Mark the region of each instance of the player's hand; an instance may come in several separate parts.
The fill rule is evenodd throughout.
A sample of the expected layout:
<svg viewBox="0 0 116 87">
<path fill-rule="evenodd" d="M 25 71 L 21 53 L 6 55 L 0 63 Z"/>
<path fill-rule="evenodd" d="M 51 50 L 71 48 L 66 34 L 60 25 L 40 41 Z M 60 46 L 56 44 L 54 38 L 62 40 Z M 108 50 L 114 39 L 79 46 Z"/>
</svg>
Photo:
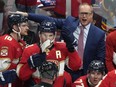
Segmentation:
<svg viewBox="0 0 116 87">
<path fill-rule="evenodd" d="M 48 39 L 49 40 L 47 40 L 42 44 L 40 46 L 43 54 L 44 51 L 45 52 L 46 49 L 50 46 L 52 42 Z"/>
<path fill-rule="evenodd" d="M 14 12 L 10 11 L 7 13 L 12 14 L 19 14 L 24 16 L 28 16 L 28 13 L 19 11 Z"/>
<path fill-rule="evenodd" d="M 5 84 L 11 83 L 15 81 L 17 77 L 16 70 L 12 69 L 13 70 L 7 70 L 3 72 L 0 72 L 0 84 L 4 85 Z"/>
<path fill-rule="evenodd" d="M 28 65 L 32 68 L 35 68 L 41 66 L 41 65 L 46 59 L 46 54 L 44 53 L 40 53 L 42 54 L 35 54 L 29 57 L 28 61 Z"/>
<path fill-rule="evenodd" d="M 69 52 L 73 52 L 74 50 L 74 45 L 76 45 L 76 40 L 74 36 L 72 31 L 69 29 L 65 27 L 63 27 L 63 29 L 61 31 L 61 35 L 66 43 L 67 49 L 68 47 Z"/>
</svg>

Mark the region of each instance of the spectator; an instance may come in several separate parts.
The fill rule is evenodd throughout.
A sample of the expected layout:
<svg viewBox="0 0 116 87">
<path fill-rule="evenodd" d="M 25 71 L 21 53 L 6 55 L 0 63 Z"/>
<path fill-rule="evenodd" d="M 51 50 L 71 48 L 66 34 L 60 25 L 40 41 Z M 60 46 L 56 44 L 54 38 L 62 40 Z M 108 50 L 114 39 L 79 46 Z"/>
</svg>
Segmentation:
<svg viewBox="0 0 116 87">
<path fill-rule="evenodd" d="M 66 63 L 68 67 L 73 70 L 78 70 L 80 68 L 81 64 L 81 60 L 77 52 L 73 47 L 73 42 L 70 42 L 70 50 L 69 47 L 67 50 L 66 44 L 69 44 L 69 43 L 59 42 L 55 42 L 56 31 L 56 27 L 55 22 L 49 21 L 51 20 L 44 20 L 41 24 L 39 28 L 39 33 L 38 31 L 39 39 L 40 39 L 38 43 L 33 44 L 27 47 L 24 51 L 22 55 L 22 58 L 19 64 L 18 65 L 17 69 L 17 73 L 20 79 L 25 80 L 31 79 L 29 78 L 32 77 L 31 81 L 37 83 L 39 82 L 40 78 L 37 72 L 39 71 L 35 68 L 39 65 L 41 65 L 41 62 L 45 61 L 45 60 L 53 62 L 58 65 L 59 68 L 58 75 L 57 79 L 55 80 L 54 87 L 63 87 L 65 82 L 66 84 L 67 87 L 68 87 L 72 86 L 71 85 L 72 80 L 70 74 L 65 71 L 64 72 L 64 67 Z M 71 37 L 67 37 L 67 35 L 65 36 L 69 39 L 71 39 Z M 66 59 L 67 61 L 65 64 Z M 67 58 L 68 56 L 68 60 Z M 27 74 L 24 74 L 25 73 Z M 38 82 L 37 81 L 38 79 Z"/>
<path fill-rule="evenodd" d="M 112 32 L 111 31 L 116 25 L 116 15 L 115 17 L 116 13 L 116 8 L 115 10 L 116 7 L 114 3 L 116 3 L 116 1 L 115 0 L 111 1 L 113 0 L 98 0 L 100 1 L 100 5 L 96 7 L 95 5 L 94 9 L 95 13 L 96 13 L 102 17 L 102 23 L 101 21 L 102 25 L 101 26 L 104 31 L 106 31 L 106 33 Z"/>
<path fill-rule="evenodd" d="M 87 75 L 82 76 L 75 81 L 72 85 L 72 87 L 82 87 L 80 86 L 85 87 L 95 87 L 99 82 L 99 80 L 100 82 L 105 74 L 105 67 L 104 63 L 98 60 L 94 60 L 89 64 L 88 71 Z"/>
<path fill-rule="evenodd" d="M 66 3 L 67 3 L 70 1 L 66 0 L 56 0 L 56 5 L 54 9 L 55 14 L 56 16 L 61 18 L 62 17 L 66 17 Z M 78 17 L 78 9 L 79 5 L 83 2 L 89 3 L 90 5 L 91 1 L 92 0 L 71 0 L 71 14 L 73 17 Z M 70 4 L 70 3 L 69 3 L 69 4 Z"/>
<path fill-rule="evenodd" d="M 48 87 L 53 87 L 54 80 L 57 78 L 58 68 L 58 67 L 55 63 L 51 62 L 43 62 L 39 69 L 40 73 L 41 81 L 42 82 L 38 84 L 33 87 L 43 87 L 41 86 Z"/>
<path fill-rule="evenodd" d="M 50 17 L 43 15 L 28 13 L 18 12 L 14 12 L 20 14 L 27 16 L 28 16 L 29 19 L 40 23 L 44 20 L 51 20 L 55 22 L 56 24 L 57 29 L 61 29 L 61 35 L 62 33 L 66 35 L 68 36 L 66 37 L 71 37 L 71 39 L 66 39 L 64 36 L 65 40 L 64 40 L 67 44 L 68 42 L 67 47 L 69 48 L 71 43 L 69 42 L 75 42 L 75 41 L 77 42 L 72 44 L 75 44 L 75 49 L 79 52 L 79 49 L 77 48 L 81 47 L 77 45 L 78 43 L 80 32 L 80 26 L 83 26 L 84 28 L 84 40 L 81 41 L 84 41 L 84 49 L 83 47 L 84 52 L 80 52 L 81 53 L 83 53 L 79 56 L 82 58 L 83 63 L 82 68 L 80 70 L 73 72 L 67 69 L 66 70 L 72 75 L 73 81 L 77 79 L 79 77 L 83 75 L 87 74 L 87 72 L 88 66 L 91 61 L 96 59 L 99 60 L 103 61 L 104 63 L 105 59 L 104 60 L 105 56 L 105 32 L 101 30 L 101 29 L 97 27 L 93 24 L 92 25 L 93 19 L 93 10 L 92 6 L 86 3 L 82 3 L 84 4 L 80 4 L 79 9 L 79 21 L 78 19 L 71 16 L 69 16 L 65 19 L 59 19 L 51 17 Z M 83 57 L 81 57 L 82 54 Z M 82 47 L 82 44 L 81 45 Z"/>
<path fill-rule="evenodd" d="M 17 10 L 25 12 L 34 13 L 35 13 L 37 5 L 37 0 L 15 0 L 15 5 L 16 3 Z"/>
<path fill-rule="evenodd" d="M 1 41 L 0 46 L 0 72 L 3 78 L 0 78 L 0 85 L 4 86 L 4 87 L 8 87 L 7 85 L 9 84 L 7 83 L 12 83 L 14 81 L 13 85 L 11 86 L 14 87 L 21 87 L 20 80 L 17 78 L 16 80 L 16 72 L 15 70 L 20 59 L 20 58 L 22 55 L 23 50 L 26 44 L 25 43 L 21 38 L 21 36 L 27 35 L 29 33 L 27 33 L 29 29 L 28 26 L 28 20 L 27 18 L 22 16 L 23 15 L 14 14 L 16 15 L 12 14 L 8 16 L 8 23 L 9 29 L 8 33 L 0 37 L 0 43 Z"/>
<path fill-rule="evenodd" d="M 2 34 L 3 22 L 4 10 L 4 8 L 5 4 L 3 0 L 0 0 L 0 36 Z"/>
</svg>

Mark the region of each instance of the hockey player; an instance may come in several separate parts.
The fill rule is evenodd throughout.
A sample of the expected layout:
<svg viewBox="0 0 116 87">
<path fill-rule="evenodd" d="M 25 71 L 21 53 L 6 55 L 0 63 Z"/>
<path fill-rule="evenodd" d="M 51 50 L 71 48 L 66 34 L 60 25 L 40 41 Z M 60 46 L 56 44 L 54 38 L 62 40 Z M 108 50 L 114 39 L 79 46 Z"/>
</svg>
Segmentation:
<svg viewBox="0 0 116 87">
<path fill-rule="evenodd" d="M 55 42 L 56 28 L 55 23 L 49 20 L 46 20 L 41 23 L 38 34 L 40 39 L 40 43 L 33 44 L 27 47 L 24 51 L 22 55 L 22 58 L 19 64 L 18 63 L 17 72 L 18 76 L 23 80 L 26 80 L 30 78 L 31 77 L 35 79 L 35 80 L 33 81 L 37 81 L 36 79 L 40 79 L 39 75 L 38 74 L 38 70 L 35 68 L 39 65 L 41 65 L 42 61 L 46 61 L 45 60 L 53 62 L 58 65 L 59 69 L 58 76 L 56 80 L 55 79 L 54 87 L 63 87 L 64 83 L 66 82 L 67 87 L 70 87 L 71 85 L 71 76 L 67 73 L 64 70 L 64 68 L 65 64 L 73 70 L 78 70 L 80 68 L 81 64 L 81 59 L 79 57 L 77 52 L 74 48 L 72 43 L 71 42 L 68 44 L 69 48 L 67 50 L 66 44 L 63 42 Z M 64 82 L 64 77 L 66 77 L 65 80 Z M 67 59 L 67 64 L 66 62 Z M 66 35 L 65 37 L 67 37 Z M 68 39 L 70 39 L 69 37 Z"/>
<path fill-rule="evenodd" d="M 103 80 L 99 82 L 99 84 L 95 87 L 116 87 L 116 69 L 114 70 L 113 70 L 109 72 L 104 76 Z"/>
<path fill-rule="evenodd" d="M 48 61 L 44 62 L 43 62 L 39 69 L 40 73 L 41 81 L 40 83 L 34 86 L 35 87 L 44 87 L 42 86 L 47 87 L 53 87 L 53 83 L 55 79 L 56 77 L 57 79 L 58 67 L 55 63 L 51 62 L 46 62 Z"/>
<path fill-rule="evenodd" d="M 72 87 L 94 87 L 101 81 L 99 80 L 103 80 L 102 79 L 105 74 L 105 68 L 104 63 L 99 60 L 93 60 L 90 64 L 88 68 L 88 74 L 84 76 L 82 76 L 75 81 L 72 85 Z"/>
<path fill-rule="evenodd" d="M 5 87 L 7 87 L 7 83 L 13 83 L 11 82 L 15 81 L 16 77 L 16 70 L 15 70 L 20 59 L 20 58 L 22 55 L 23 50 L 26 44 L 25 43 L 21 38 L 22 35 L 28 35 L 28 29 L 29 31 L 28 23 L 28 19 L 26 17 L 16 14 L 12 14 L 8 16 L 8 23 L 9 29 L 8 34 L 6 34 L 0 37 L 0 87 L 1 87 L 1 85 Z M 13 87 L 19 87 L 15 85 L 16 84 L 14 82 Z"/>
</svg>

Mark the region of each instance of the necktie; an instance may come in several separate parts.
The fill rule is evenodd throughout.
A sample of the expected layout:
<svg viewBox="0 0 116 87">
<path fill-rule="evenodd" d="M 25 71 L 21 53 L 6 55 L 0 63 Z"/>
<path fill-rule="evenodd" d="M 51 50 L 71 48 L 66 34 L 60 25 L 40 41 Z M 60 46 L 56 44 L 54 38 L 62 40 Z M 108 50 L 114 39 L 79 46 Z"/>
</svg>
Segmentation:
<svg viewBox="0 0 116 87">
<path fill-rule="evenodd" d="M 84 47 L 84 42 L 83 44 L 84 39 L 83 41 L 84 37 L 84 30 L 82 25 L 80 28 L 80 33 L 78 41 L 78 52 L 80 56 L 82 59 L 83 60 Z"/>
</svg>

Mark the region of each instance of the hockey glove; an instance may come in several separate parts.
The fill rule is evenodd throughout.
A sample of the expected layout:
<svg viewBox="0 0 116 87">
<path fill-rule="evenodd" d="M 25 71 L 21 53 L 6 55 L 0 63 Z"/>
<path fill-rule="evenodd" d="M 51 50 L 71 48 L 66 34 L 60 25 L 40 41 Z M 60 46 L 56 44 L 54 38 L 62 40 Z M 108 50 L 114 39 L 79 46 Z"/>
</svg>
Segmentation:
<svg viewBox="0 0 116 87">
<path fill-rule="evenodd" d="M 66 44 L 67 49 L 68 47 L 69 52 L 73 52 L 74 50 L 74 45 L 76 45 L 76 40 L 74 36 L 72 31 L 69 29 L 65 27 L 64 26 L 61 32 L 61 35 L 63 39 Z"/>
<path fill-rule="evenodd" d="M 51 41 L 49 39 L 47 40 L 42 44 L 40 46 L 43 54 L 44 51 L 45 53 L 46 48 L 47 48 L 51 45 Z"/>
<path fill-rule="evenodd" d="M 28 64 L 31 68 L 35 68 L 41 66 L 41 65 L 46 59 L 46 54 L 44 53 L 40 53 L 42 54 L 37 54 L 30 56 L 28 60 Z"/>
<path fill-rule="evenodd" d="M 0 72 L 0 84 L 4 85 L 10 83 L 14 82 L 15 81 L 17 77 L 16 70 L 12 69 L 13 70 L 9 70 L 2 72 Z"/>
</svg>

